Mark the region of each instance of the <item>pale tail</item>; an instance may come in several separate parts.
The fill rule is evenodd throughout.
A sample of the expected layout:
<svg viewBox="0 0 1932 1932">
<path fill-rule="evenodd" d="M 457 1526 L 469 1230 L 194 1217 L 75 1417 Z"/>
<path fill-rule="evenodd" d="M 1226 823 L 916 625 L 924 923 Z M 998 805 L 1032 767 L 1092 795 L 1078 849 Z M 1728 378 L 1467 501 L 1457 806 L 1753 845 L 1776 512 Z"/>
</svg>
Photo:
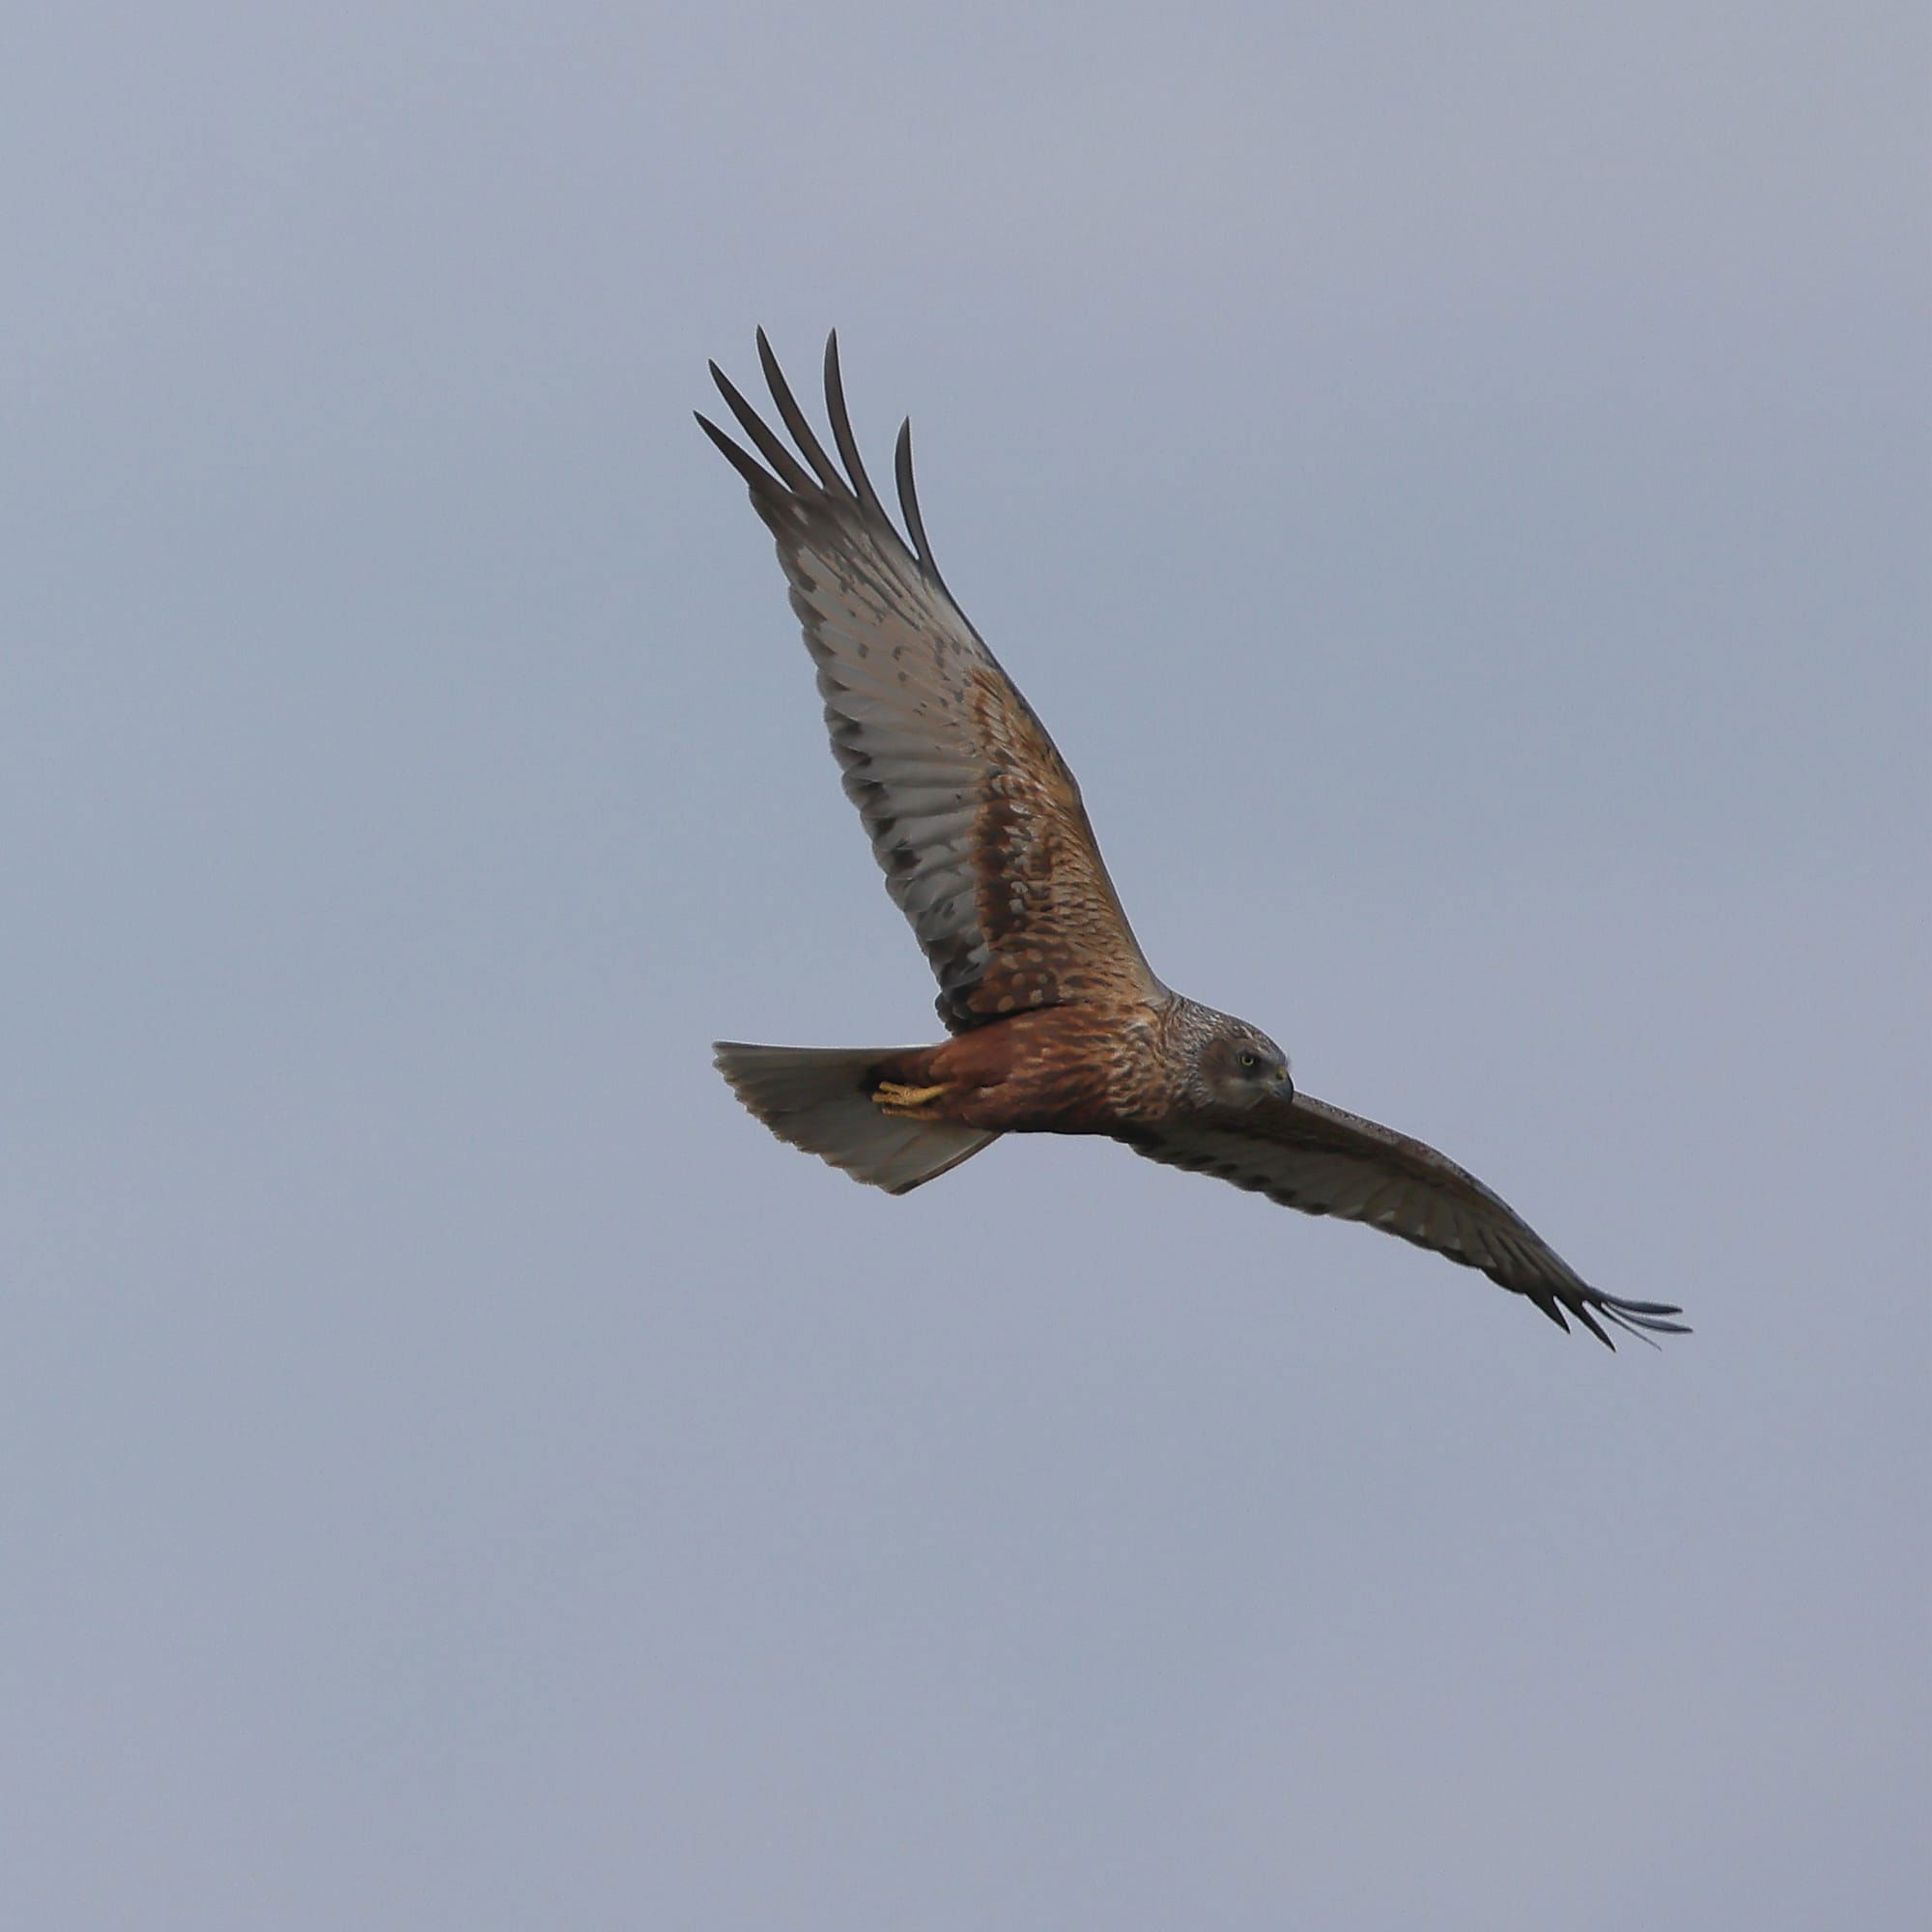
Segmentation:
<svg viewBox="0 0 1932 1932">
<path fill-rule="evenodd" d="M 716 1042 L 714 1062 L 743 1104 L 783 1141 L 817 1155 L 860 1180 L 899 1195 L 953 1168 L 999 1137 L 997 1133 L 943 1122 L 922 1122 L 887 1115 L 872 1101 L 864 1084 L 869 1068 L 906 1049 L 821 1049 Z"/>
</svg>

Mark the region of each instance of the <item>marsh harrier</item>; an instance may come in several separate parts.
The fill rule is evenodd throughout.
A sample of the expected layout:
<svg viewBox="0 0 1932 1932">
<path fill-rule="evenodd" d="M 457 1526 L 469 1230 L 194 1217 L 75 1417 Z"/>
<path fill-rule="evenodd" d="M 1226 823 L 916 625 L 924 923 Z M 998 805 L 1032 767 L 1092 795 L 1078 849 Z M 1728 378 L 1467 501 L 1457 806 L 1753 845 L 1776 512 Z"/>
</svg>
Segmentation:
<svg viewBox="0 0 1932 1932">
<path fill-rule="evenodd" d="M 932 1047 L 825 1049 L 718 1043 L 717 1065 L 742 1102 L 779 1137 L 890 1193 L 904 1193 L 956 1166 L 1006 1133 L 1104 1134 L 1153 1160 L 1216 1177 L 1304 1212 L 1359 1220 L 1476 1269 L 1528 1300 L 1562 1328 L 1570 1316 L 1609 1345 L 1608 1325 L 1635 1334 L 1685 1332 L 1673 1306 L 1616 1298 L 1587 1284 L 1499 1197 L 1431 1147 L 1295 1091 L 1284 1051 L 1258 1028 L 1173 992 L 1145 960 L 1102 861 L 1074 780 L 1044 727 L 950 594 L 934 562 L 915 492 L 908 427 L 900 430 L 895 463 L 903 536 L 867 479 L 844 402 L 836 337 L 828 342 L 823 382 L 836 460 L 801 410 L 760 330 L 757 353 L 787 444 L 714 364 L 711 372 L 751 450 L 700 415 L 700 424 L 749 486 L 754 508 L 772 532 L 816 672 L 834 750 L 895 901 L 910 922 L 941 986 L 937 1009 L 952 1037 Z"/>
</svg>

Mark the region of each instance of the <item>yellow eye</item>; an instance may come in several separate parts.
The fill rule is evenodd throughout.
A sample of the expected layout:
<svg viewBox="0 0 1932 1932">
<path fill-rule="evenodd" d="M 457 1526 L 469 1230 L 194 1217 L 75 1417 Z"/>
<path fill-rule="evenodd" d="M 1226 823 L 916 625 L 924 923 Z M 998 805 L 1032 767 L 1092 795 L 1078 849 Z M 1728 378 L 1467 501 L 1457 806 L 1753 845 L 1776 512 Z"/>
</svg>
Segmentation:
<svg viewBox="0 0 1932 1932">
<path fill-rule="evenodd" d="M 1238 1064 L 1243 1070 L 1253 1070 L 1259 1064 L 1257 1056 L 1252 1051 L 1242 1051 L 1238 1056 Z"/>
</svg>

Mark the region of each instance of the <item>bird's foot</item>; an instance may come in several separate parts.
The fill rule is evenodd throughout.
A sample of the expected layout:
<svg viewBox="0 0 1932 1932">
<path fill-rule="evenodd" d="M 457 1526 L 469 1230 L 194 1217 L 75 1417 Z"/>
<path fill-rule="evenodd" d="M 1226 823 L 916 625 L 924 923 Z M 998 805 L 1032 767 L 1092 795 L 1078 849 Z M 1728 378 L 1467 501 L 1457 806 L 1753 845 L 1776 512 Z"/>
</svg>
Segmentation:
<svg viewBox="0 0 1932 1932">
<path fill-rule="evenodd" d="M 943 1084 L 917 1088 L 891 1081 L 881 1081 L 870 1096 L 883 1112 L 893 1117 L 928 1121 L 939 1118 L 931 1109 L 931 1104 L 947 1091 Z"/>
</svg>

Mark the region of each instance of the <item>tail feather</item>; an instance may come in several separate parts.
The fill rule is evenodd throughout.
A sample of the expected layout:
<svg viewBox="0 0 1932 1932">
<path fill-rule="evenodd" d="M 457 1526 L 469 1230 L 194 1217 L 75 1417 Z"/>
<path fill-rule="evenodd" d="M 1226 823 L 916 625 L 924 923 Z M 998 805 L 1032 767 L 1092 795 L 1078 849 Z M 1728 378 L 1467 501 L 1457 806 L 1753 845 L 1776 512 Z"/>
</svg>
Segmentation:
<svg viewBox="0 0 1932 1932">
<path fill-rule="evenodd" d="M 947 1122 L 923 1122 L 887 1115 L 869 1097 L 868 1071 L 903 1049 L 821 1049 L 716 1042 L 713 1061 L 742 1103 L 781 1140 L 817 1155 L 860 1180 L 899 1195 L 953 1168 L 999 1137 L 998 1133 Z"/>
</svg>

